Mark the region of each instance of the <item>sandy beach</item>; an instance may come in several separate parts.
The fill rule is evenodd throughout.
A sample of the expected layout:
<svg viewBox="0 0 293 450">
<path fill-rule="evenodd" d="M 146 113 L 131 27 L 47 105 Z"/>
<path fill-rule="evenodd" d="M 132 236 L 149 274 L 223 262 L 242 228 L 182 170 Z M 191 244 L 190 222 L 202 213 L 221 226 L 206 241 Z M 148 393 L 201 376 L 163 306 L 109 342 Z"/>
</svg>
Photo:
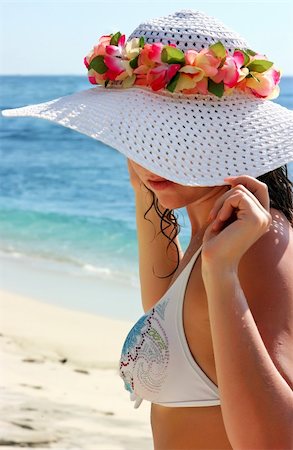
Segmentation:
<svg viewBox="0 0 293 450">
<path fill-rule="evenodd" d="M 117 370 L 118 362 L 123 341 L 133 323 L 67 309 L 7 291 L 0 290 L 0 342 L 1 398 L 0 445 L 2 449 L 33 448 L 112 450 L 141 450 L 153 448 L 149 421 L 150 405 L 144 401 L 140 408 L 135 410 Z"/>
</svg>

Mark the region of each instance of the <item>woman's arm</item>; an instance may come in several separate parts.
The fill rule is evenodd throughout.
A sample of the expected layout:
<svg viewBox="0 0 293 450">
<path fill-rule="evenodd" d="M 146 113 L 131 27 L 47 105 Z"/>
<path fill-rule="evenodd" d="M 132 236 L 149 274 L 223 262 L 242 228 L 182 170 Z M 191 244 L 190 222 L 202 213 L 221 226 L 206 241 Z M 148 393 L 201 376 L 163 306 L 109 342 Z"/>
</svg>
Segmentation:
<svg viewBox="0 0 293 450">
<path fill-rule="evenodd" d="M 174 243 L 168 247 L 169 239 L 160 232 L 160 218 L 153 208 L 146 214 L 147 221 L 144 217 L 146 211 L 150 208 L 152 201 L 152 196 L 142 184 L 131 166 L 131 162 L 129 162 L 130 180 L 135 192 L 136 218 L 139 258 L 139 267 L 141 291 L 143 307 L 146 312 L 149 309 L 164 295 L 170 284 L 172 277 L 161 278 L 173 272 L 178 263 L 178 259 L 175 242 L 179 250 L 179 256 L 181 260 L 180 246 L 178 237 L 174 238 Z M 170 235 L 172 227 L 164 231 Z"/>
<path fill-rule="evenodd" d="M 285 450 L 293 448 L 293 395 L 289 385 L 290 372 L 289 363 L 292 345 L 293 286 L 289 278 L 290 271 L 288 266 L 292 265 L 292 243 L 286 241 L 286 235 L 278 236 L 278 243 L 284 250 L 282 263 L 270 254 L 276 238 L 273 225 L 267 233 L 269 219 L 263 207 L 252 199 L 244 190 L 240 189 L 240 194 L 234 191 L 228 193 L 216 212 L 217 217 L 210 226 L 205 238 L 202 256 L 202 272 L 207 295 L 218 383 L 220 392 L 222 412 L 226 430 L 232 446 L 236 449 L 264 449 Z M 223 214 L 222 219 L 227 220 L 227 210 L 237 212 L 237 220 L 225 228 L 219 224 L 219 214 Z M 260 263 L 259 270 L 253 272 L 255 257 Z M 243 292 L 242 279 L 244 285 L 248 286 L 249 298 Z M 239 263 L 245 253 L 244 262 Z M 287 374 L 287 383 L 283 374 Z"/>
</svg>

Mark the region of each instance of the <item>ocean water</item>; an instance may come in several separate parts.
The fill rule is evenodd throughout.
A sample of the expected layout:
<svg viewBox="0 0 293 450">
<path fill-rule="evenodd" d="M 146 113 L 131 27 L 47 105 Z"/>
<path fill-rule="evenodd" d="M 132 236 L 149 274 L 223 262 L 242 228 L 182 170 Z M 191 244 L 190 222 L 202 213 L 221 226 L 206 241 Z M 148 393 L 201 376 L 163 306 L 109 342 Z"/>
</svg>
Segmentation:
<svg viewBox="0 0 293 450">
<path fill-rule="evenodd" d="M 0 184 L 0 253 L 10 258 L 22 258 L 28 256 L 37 260 L 58 264 L 59 269 L 75 275 L 86 275 L 138 285 L 138 260 L 136 240 L 134 203 L 132 190 L 129 184 L 125 158 L 117 151 L 88 137 L 45 121 L 28 118 L 4 118 L 0 116 Z M 23 77 L 1 76 L 0 110 L 45 101 L 91 87 L 85 76 L 27 76 Z M 281 81 L 281 96 L 275 101 L 293 110 L 293 77 L 284 77 Z M 180 211 L 179 220 L 182 226 L 181 236 L 184 247 L 188 243 L 190 231 L 184 213 Z M 290 165 L 291 177 L 293 167 Z"/>
</svg>

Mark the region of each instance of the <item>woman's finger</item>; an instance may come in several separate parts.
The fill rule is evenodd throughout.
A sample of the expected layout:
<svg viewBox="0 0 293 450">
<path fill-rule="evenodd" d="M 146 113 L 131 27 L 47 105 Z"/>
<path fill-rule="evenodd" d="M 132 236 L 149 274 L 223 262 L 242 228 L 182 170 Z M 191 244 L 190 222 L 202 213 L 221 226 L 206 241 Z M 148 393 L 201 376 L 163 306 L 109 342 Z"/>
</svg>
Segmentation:
<svg viewBox="0 0 293 450">
<path fill-rule="evenodd" d="M 255 203 L 258 207 L 263 208 L 263 206 L 259 201 L 257 197 L 243 185 L 241 184 L 236 184 L 236 186 L 232 187 L 229 191 L 225 192 L 220 198 L 218 198 L 213 207 L 210 213 L 209 217 L 211 220 L 215 218 L 222 207 L 227 198 L 231 197 L 236 192 L 240 192 L 245 194 L 246 195 L 251 198 L 251 200 L 255 202 Z"/>
<path fill-rule="evenodd" d="M 211 228 L 215 231 L 219 231 L 224 228 L 235 220 L 239 219 L 243 219 L 251 221 L 252 217 L 254 217 L 253 222 L 258 223 L 262 226 L 270 222 L 270 214 L 261 206 L 259 202 L 257 203 L 249 196 L 245 192 L 236 190 L 228 197 L 227 197 L 217 215 Z M 258 217 L 259 221 L 255 221 L 256 217 Z"/>
<path fill-rule="evenodd" d="M 232 188 L 240 184 L 242 185 L 252 193 L 266 210 L 269 211 L 270 207 L 270 202 L 267 185 L 253 177 L 246 175 L 234 177 L 227 177 L 223 180 L 226 181 L 230 184 Z"/>
<path fill-rule="evenodd" d="M 238 198 L 238 194 L 237 193 L 233 195 L 232 195 L 226 199 L 222 205 L 222 206 L 217 215 L 212 226 L 212 230 L 217 231 L 219 231 L 223 226 L 225 222 L 229 221 L 230 217 L 231 219 L 232 217 L 236 207 L 232 205 L 238 204 L 232 201 L 236 198 Z"/>
</svg>

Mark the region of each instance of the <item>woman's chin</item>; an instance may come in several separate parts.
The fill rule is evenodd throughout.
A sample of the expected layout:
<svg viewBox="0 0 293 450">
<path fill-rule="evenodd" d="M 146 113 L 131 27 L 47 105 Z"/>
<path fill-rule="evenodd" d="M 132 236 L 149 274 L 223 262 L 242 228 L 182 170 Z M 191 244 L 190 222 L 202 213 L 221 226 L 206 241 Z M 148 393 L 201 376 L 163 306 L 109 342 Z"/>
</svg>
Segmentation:
<svg viewBox="0 0 293 450">
<path fill-rule="evenodd" d="M 168 198 L 167 196 L 161 195 L 157 195 L 157 196 L 159 203 L 163 208 L 171 210 L 181 208 L 187 205 L 183 204 L 182 205 L 182 200 L 181 202 L 173 198 Z"/>
</svg>

